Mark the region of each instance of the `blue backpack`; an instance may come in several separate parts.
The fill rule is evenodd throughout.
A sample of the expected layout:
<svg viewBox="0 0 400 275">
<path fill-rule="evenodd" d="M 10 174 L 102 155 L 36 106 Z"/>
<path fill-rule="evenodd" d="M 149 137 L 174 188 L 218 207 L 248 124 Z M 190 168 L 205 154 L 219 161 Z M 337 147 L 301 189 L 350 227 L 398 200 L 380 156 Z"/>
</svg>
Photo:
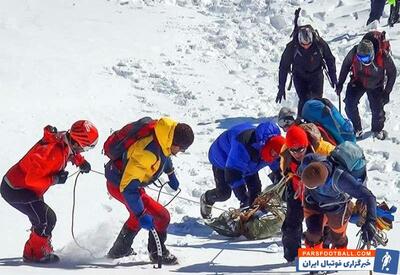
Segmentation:
<svg viewBox="0 0 400 275">
<path fill-rule="evenodd" d="M 356 142 L 353 125 L 350 120 L 344 118 L 334 105 L 327 99 L 312 99 L 305 102 L 304 106 L 302 110 L 302 118 L 307 121 L 321 126 L 328 131 L 328 132 L 335 140 L 338 145 L 346 141 Z"/>
<path fill-rule="evenodd" d="M 329 156 L 330 160 L 337 164 L 339 169 L 336 169 L 333 175 L 334 181 L 335 182 L 343 171 L 347 171 L 348 172 L 361 183 L 364 183 L 366 176 L 366 159 L 362 148 L 354 142 L 344 141 L 344 142 L 336 146 Z"/>
</svg>

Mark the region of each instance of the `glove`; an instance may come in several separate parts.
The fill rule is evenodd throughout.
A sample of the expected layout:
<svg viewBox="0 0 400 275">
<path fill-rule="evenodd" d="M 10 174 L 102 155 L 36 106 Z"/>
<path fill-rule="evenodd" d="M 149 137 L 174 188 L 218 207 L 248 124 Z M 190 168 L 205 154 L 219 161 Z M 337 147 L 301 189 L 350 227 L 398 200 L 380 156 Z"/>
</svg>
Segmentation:
<svg viewBox="0 0 400 275">
<path fill-rule="evenodd" d="M 55 184 L 64 184 L 66 181 L 68 177 L 69 172 L 64 170 L 60 171 L 56 176 L 56 180 Z"/>
<path fill-rule="evenodd" d="M 282 178 L 283 177 L 279 171 L 275 171 L 277 172 L 270 172 L 272 173 L 268 174 L 268 178 L 271 180 L 272 184 L 277 184 Z"/>
<path fill-rule="evenodd" d="M 337 84 L 336 87 L 335 91 L 338 96 L 339 96 L 342 91 L 343 87 L 343 85 L 341 84 Z"/>
<path fill-rule="evenodd" d="M 382 101 L 384 105 L 388 104 L 390 100 L 390 92 L 387 92 L 385 89 L 383 92 Z"/>
<path fill-rule="evenodd" d="M 367 220 L 362 226 L 361 228 L 362 232 L 362 237 L 365 242 L 371 242 L 376 234 L 375 221 Z"/>
<path fill-rule="evenodd" d="M 150 230 L 153 228 L 154 228 L 153 219 L 154 218 L 150 215 L 145 213 L 140 216 L 139 220 L 141 228 L 145 229 Z"/>
<path fill-rule="evenodd" d="M 179 187 L 180 184 L 175 174 L 176 173 L 171 173 L 173 174 L 168 175 L 169 181 L 169 183 L 168 183 L 171 188 L 176 191 Z"/>
<path fill-rule="evenodd" d="M 49 125 L 48 124 L 45 128 L 45 130 L 49 131 L 51 133 L 57 133 L 57 128 L 53 126 Z"/>
<path fill-rule="evenodd" d="M 80 166 L 79 164 L 80 173 L 89 173 L 91 170 L 91 166 L 89 162 L 85 160 Z"/>
<path fill-rule="evenodd" d="M 284 100 L 286 100 L 286 96 L 285 89 L 282 89 L 280 88 L 277 95 L 275 102 L 277 103 L 281 103 L 283 97 Z"/>
</svg>

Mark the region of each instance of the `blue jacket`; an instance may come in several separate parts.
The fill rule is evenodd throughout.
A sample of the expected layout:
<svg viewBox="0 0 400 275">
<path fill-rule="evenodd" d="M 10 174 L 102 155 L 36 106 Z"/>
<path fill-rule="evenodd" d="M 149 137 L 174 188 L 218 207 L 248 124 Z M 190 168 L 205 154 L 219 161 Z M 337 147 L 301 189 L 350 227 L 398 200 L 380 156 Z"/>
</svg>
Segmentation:
<svg viewBox="0 0 400 275">
<path fill-rule="evenodd" d="M 316 204 L 321 208 L 329 212 L 338 210 L 345 207 L 346 204 L 352 197 L 363 201 L 367 206 L 367 219 L 372 220 L 376 220 L 376 198 L 368 188 L 355 178 L 348 172 L 341 169 L 336 164 L 325 157 L 320 156 L 316 154 L 307 154 L 303 160 L 298 172 L 300 175 L 305 167 L 312 162 L 319 161 L 323 163 L 328 169 L 329 175 L 325 183 L 321 186 L 315 189 L 306 189 L 305 199 L 308 204 Z"/>
<path fill-rule="evenodd" d="M 268 140 L 274 136 L 280 135 L 279 127 L 273 121 L 268 121 L 258 125 L 257 127 L 249 123 L 245 123 L 237 125 L 223 132 L 213 143 L 210 148 L 208 156 L 212 165 L 220 169 L 225 170 L 225 178 L 228 183 L 233 188 L 239 187 L 245 183 L 244 177 L 256 174 L 260 170 L 265 167 L 268 166 L 275 172 L 279 170 L 279 160 L 277 160 L 272 163 L 268 163 L 262 160 L 260 156 L 261 149 Z"/>
</svg>

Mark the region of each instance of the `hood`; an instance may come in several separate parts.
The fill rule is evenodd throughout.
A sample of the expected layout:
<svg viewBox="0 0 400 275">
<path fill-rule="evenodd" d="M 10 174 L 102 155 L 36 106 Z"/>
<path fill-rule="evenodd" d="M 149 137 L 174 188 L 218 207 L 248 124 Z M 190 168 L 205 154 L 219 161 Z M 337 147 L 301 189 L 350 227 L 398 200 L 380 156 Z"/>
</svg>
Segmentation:
<svg viewBox="0 0 400 275">
<path fill-rule="evenodd" d="M 256 141 L 252 145 L 252 147 L 258 150 L 262 150 L 261 149 L 269 139 L 275 136 L 281 135 L 279 127 L 274 123 L 270 121 L 268 121 L 258 125 L 255 130 L 255 137 Z"/>
<path fill-rule="evenodd" d="M 155 126 L 155 134 L 160 145 L 164 155 L 168 157 L 169 156 L 171 155 L 171 147 L 174 135 L 174 131 L 177 124 L 178 123 L 169 118 L 165 117 L 159 119 Z"/>
</svg>

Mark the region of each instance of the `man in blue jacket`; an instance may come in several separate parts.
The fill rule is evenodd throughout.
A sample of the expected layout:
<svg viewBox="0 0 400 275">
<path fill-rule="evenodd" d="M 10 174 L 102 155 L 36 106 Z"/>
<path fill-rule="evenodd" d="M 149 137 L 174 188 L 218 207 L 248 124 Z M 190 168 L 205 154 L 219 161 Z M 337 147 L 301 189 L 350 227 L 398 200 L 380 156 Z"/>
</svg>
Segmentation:
<svg viewBox="0 0 400 275">
<path fill-rule="evenodd" d="M 202 195 L 200 200 L 201 206 L 201 214 L 203 218 L 207 219 L 211 218 L 211 210 L 214 203 L 228 200 L 233 192 L 240 202 L 240 207 L 245 207 L 251 205 L 254 200 L 261 191 L 261 181 L 257 172 L 268 165 L 273 172 L 269 175 L 272 181 L 278 181 L 280 176 L 279 165 L 279 154 L 285 139 L 281 136 L 279 128 L 274 122 L 268 121 L 257 126 L 257 127 L 249 123 L 244 123 L 233 127 L 222 133 L 212 144 L 209 151 L 209 160 L 212 165 L 216 187 L 206 192 Z"/>
<path fill-rule="evenodd" d="M 369 189 L 349 173 L 330 160 L 315 154 L 308 154 L 304 158 L 299 170 L 303 184 L 305 185 L 304 212 L 307 228 L 305 235 L 305 243 L 306 247 L 322 248 L 323 228 L 325 224 L 331 229 L 330 233 L 330 237 L 332 248 L 346 248 L 348 241 L 346 234 L 347 225 L 352 211 L 351 197 L 363 201 L 367 207 L 367 213 L 366 220 L 362 227 L 362 235 L 365 242 L 371 242 L 376 232 L 375 228 L 376 218 L 376 198 Z"/>
</svg>

